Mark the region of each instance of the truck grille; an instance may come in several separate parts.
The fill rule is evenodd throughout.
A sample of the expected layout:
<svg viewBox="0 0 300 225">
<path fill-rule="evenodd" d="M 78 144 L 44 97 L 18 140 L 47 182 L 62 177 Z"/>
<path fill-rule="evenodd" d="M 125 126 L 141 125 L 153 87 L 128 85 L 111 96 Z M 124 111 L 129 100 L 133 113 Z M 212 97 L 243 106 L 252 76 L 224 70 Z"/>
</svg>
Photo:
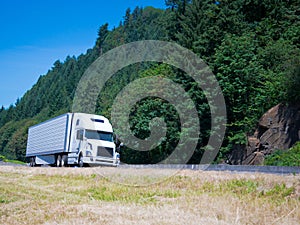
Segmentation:
<svg viewBox="0 0 300 225">
<path fill-rule="evenodd" d="M 113 157 L 113 148 L 98 146 L 97 152 L 97 156 L 106 157 Z"/>
</svg>

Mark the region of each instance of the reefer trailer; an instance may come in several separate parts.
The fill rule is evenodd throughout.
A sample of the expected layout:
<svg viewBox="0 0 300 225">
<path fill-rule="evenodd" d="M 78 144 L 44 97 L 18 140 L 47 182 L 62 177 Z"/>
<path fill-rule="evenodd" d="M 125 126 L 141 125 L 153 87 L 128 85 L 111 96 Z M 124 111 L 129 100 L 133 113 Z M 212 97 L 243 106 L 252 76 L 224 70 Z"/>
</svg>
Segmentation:
<svg viewBox="0 0 300 225">
<path fill-rule="evenodd" d="M 78 113 L 67 113 L 29 128 L 28 133 L 26 156 L 29 160 L 31 166 L 44 165 L 42 164 L 53 165 L 59 167 L 69 165 L 78 165 L 80 168 L 86 164 L 107 165 L 116 166 L 120 163 L 120 156 L 116 149 L 116 145 L 114 142 L 114 138 L 112 126 L 107 118 L 97 115 Z"/>
</svg>

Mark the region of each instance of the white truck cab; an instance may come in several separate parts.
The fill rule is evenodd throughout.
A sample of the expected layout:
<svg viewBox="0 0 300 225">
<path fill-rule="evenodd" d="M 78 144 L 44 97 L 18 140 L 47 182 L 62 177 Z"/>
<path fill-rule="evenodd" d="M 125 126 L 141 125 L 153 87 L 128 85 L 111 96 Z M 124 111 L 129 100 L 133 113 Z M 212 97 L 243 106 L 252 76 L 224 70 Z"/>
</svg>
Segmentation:
<svg viewBox="0 0 300 225">
<path fill-rule="evenodd" d="M 74 164 L 78 161 L 79 166 L 84 166 L 81 164 L 90 164 L 113 165 L 118 165 L 120 160 L 119 153 L 116 152 L 116 146 L 114 142 L 113 134 L 113 130 L 111 125 L 108 119 L 102 116 L 78 113 L 76 113 L 73 118 L 75 126 L 72 132 L 73 132 L 71 143 L 71 148 L 72 154 L 69 154 L 68 161 L 69 164 Z"/>
</svg>

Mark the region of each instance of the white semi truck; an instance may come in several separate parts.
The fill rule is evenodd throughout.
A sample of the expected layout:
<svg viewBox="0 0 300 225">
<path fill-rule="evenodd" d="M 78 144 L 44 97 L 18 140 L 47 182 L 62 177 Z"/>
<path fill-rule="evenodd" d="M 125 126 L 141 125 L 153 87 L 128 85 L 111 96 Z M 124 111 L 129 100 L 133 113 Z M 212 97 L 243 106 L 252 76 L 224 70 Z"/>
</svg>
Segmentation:
<svg viewBox="0 0 300 225">
<path fill-rule="evenodd" d="M 120 161 L 120 156 L 116 149 L 116 144 L 114 141 L 113 129 L 108 119 L 102 116 L 82 113 L 67 113 L 29 128 L 28 133 L 26 156 L 29 160 L 30 166 L 49 165 L 60 167 L 68 165 L 77 165 L 82 168 L 85 165 L 100 165 L 117 166 Z"/>
</svg>

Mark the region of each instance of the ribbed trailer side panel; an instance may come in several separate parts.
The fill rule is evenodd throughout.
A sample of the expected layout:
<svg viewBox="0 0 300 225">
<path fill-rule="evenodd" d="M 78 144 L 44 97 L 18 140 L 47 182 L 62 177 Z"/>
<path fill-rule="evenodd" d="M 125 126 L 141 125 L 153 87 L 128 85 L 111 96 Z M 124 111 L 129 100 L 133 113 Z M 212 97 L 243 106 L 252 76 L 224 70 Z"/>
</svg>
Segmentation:
<svg viewBox="0 0 300 225">
<path fill-rule="evenodd" d="M 29 128 L 28 134 L 28 138 L 26 154 L 27 157 L 31 156 L 42 155 L 52 154 L 64 152 L 68 151 L 68 143 L 70 131 L 70 120 L 71 114 L 65 114 L 60 116 L 40 124 L 34 126 Z"/>
</svg>

